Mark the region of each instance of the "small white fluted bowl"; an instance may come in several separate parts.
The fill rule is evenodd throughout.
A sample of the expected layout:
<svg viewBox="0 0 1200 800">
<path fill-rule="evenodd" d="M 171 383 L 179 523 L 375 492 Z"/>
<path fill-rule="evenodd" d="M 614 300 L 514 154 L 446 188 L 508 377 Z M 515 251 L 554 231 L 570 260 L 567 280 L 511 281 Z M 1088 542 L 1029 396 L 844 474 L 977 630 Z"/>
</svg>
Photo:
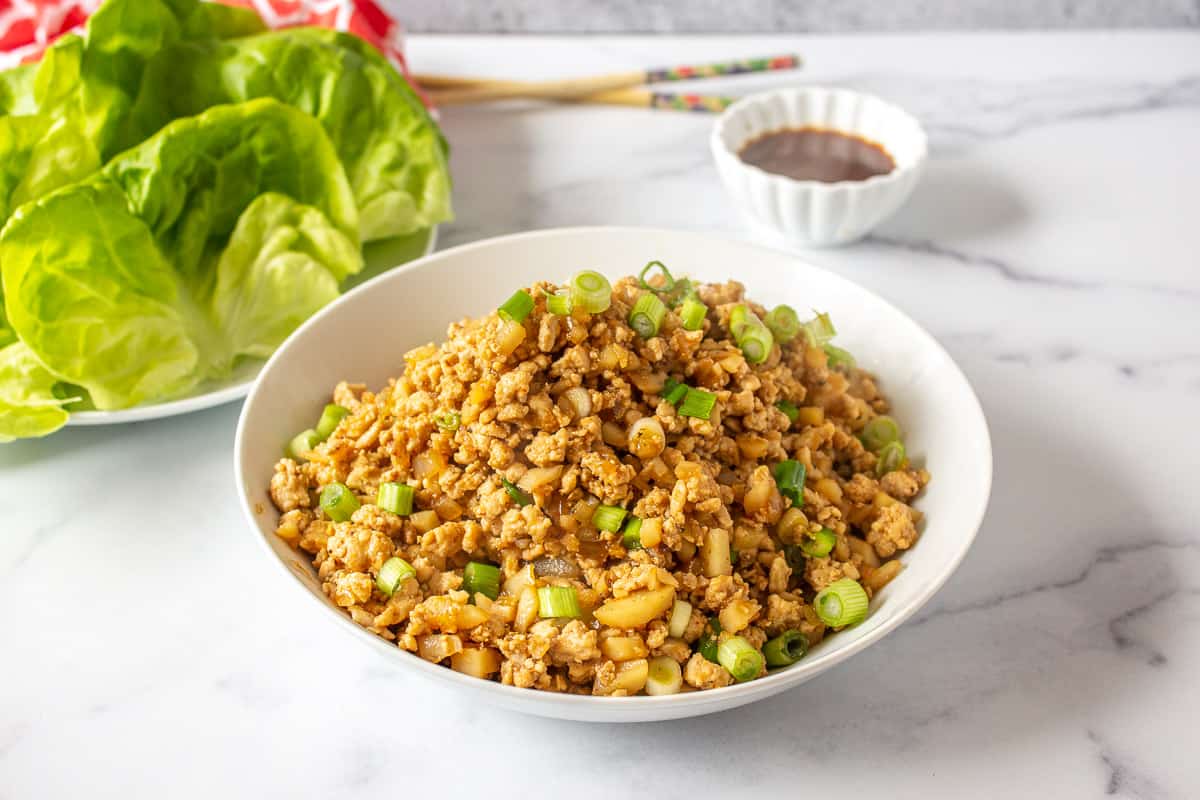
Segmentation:
<svg viewBox="0 0 1200 800">
<path fill-rule="evenodd" d="M 731 105 L 717 120 L 709 141 L 719 173 L 735 204 L 751 226 L 795 245 L 810 247 L 842 245 L 859 239 L 903 205 L 917 183 L 927 155 L 927 138 L 917 119 L 905 111 L 874 96 L 848 90 L 810 87 L 774 90 L 750 95 Z M 805 127 L 831 130 L 856 135 L 883 146 L 896 164 L 891 172 L 864 180 L 831 183 L 791 179 L 745 163 L 737 156 L 740 149 L 753 138 L 775 131 Z"/>
</svg>

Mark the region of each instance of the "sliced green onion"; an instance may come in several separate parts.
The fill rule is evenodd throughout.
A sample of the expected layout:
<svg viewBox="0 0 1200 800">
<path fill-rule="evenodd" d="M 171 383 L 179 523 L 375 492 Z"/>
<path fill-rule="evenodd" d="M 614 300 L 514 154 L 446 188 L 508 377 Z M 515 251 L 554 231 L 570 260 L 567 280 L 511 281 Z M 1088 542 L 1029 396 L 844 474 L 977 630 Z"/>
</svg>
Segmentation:
<svg viewBox="0 0 1200 800">
<path fill-rule="evenodd" d="M 631 517 L 625 525 L 622 535 L 622 544 L 628 550 L 643 549 L 640 536 L 640 530 L 642 526 L 642 522 L 641 518 L 635 517 Z"/>
<path fill-rule="evenodd" d="M 816 317 L 802 325 L 810 345 L 814 347 L 821 347 L 836 335 L 836 329 L 827 313 L 818 312 Z"/>
<path fill-rule="evenodd" d="M 736 342 L 742 351 L 747 362 L 753 364 L 760 364 L 766 361 L 770 354 L 775 340 L 770 330 L 764 324 L 746 324 L 742 329 L 741 335 L 737 337 Z"/>
<path fill-rule="evenodd" d="M 461 419 L 459 412 L 451 411 L 434 416 L 434 422 L 440 429 L 448 431 L 455 431 L 460 427 Z"/>
<path fill-rule="evenodd" d="M 501 477 L 501 482 L 506 492 L 516 505 L 523 507 L 529 505 L 533 502 L 533 498 L 521 489 L 515 484 L 505 478 Z"/>
<path fill-rule="evenodd" d="M 597 506 L 591 519 L 593 526 L 600 530 L 611 532 L 619 531 L 628 511 L 621 507 L 601 504 Z"/>
<path fill-rule="evenodd" d="M 286 455 L 296 460 L 302 460 L 306 454 L 312 451 L 322 440 L 317 433 L 315 429 L 307 429 L 294 437 L 289 443 L 285 451 Z"/>
<path fill-rule="evenodd" d="M 532 296 L 526 290 L 518 290 L 502 305 L 498 309 L 499 316 L 506 320 L 517 323 L 522 323 L 533 309 L 534 303 Z"/>
<path fill-rule="evenodd" d="M 788 418 L 790 423 L 794 423 L 798 417 L 799 410 L 797 406 L 789 401 L 785 400 L 782 400 L 776 403 L 776 408 L 785 414 Z"/>
<path fill-rule="evenodd" d="M 656 260 L 648 263 L 639 274 L 638 278 L 640 287 L 655 292 L 671 292 L 676 287 L 676 281 L 663 263 Z M 661 276 L 666 280 L 662 286 L 652 285 L 647 279 L 647 275 L 655 267 L 659 268 Z"/>
<path fill-rule="evenodd" d="M 668 626 L 668 632 L 669 636 L 677 638 L 682 638 L 686 632 L 691 616 L 693 608 L 689 602 L 677 599 L 674 603 Z"/>
<path fill-rule="evenodd" d="M 866 423 L 859 435 L 860 440 L 867 449 L 876 453 L 889 443 L 902 440 L 902 432 L 897 422 L 891 416 L 877 416 Z"/>
<path fill-rule="evenodd" d="M 315 430 L 321 441 L 323 441 L 331 435 L 337 427 L 341 420 L 350 413 L 348 408 L 335 404 L 327 404 L 324 408 Z"/>
<path fill-rule="evenodd" d="M 885 445 L 877 454 L 876 471 L 878 477 L 901 468 L 906 460 L 906 449 L 901 441 L 892 441 Z"/>
<path fill-rule="evenodd" d="M 803 506 L 803 488 L 806 475 L 805 465 L 795 460 L 790 459 L 779 462 L 775 467 L 773 473 L 780 493 L 791 500 L 793 506 L 798 507 Z"/>
<path fill-rule="evenodd" d="M 576 589 L 570 586 L 544 586 L 537 589 L 538 603 L 538 613 L 540 618 L 578 618 L 583 615 L 579 605 Z"/>
<path fill-rule="evenodd" d="M 636 301 L 629 315 L 628 324 L 643 338 L 647 339 L 657 335 L 667 311 L 665 304 L 654 293 L 644 293 Z"/>
<path fill-rule="evenodd" d="M 566 316 L 571 314 L 572 310 L 572 303 L 569 291 L 565 291 L 547 295 L 546 300 L 547 308 L 550 313 L 561 316 Z"/>
<path fill-rule="evenodd" d="M 690 297 L 685 298 L 678 312 L 681 320 L 682 327 L 688 331 L 700 330 L 708 311 L 707 306 L 696 297 Z"/>
<path fill-rule="evenodd" d="M 344 522 L 350 519 L 354 512 L 360 507 L 360 503 L 355 495 L 344 483 L 334 482 L 325 486 L 320 493 L 319 504 L 322 510 L 335 522 Z"/>
<path fill-rule="evenodd" d="M 776 340 L 782 343 L 789 341 L 797 336 L 801 328 L 799 317 L 793 308 L 782 303 L 768 312 L 763 321 Z"/>
<path fill-rule="evenodd" d="M 730 557 L 730 562 L 732 566 L 737 566 L 739 559 L 739 554 L 737 550 L 736 551 L 731 543 L 729 551 Z"/>
<path fill-rule="evenodd" d="M 718 650 L 718 662 L 729 671 L 737 682 L 745 682 L 756 678 L 762 670 L 764 663 L 764 656 L 744 638 L 740 636 L 733 636 L 720 643 Z"/>
<path fill-rule="evenodd" d="M 500 568 L 494 565 L 471 561 L 464 568 L 462 587 L 472 598 L 476 593 L 480 593 L 493 600 L 498 598 L 500 590 Z"/>
<path fill-rule="evenodd" d="M 387 596 L 391 597 L 405 580 L 416 576 L 416 571 L 414 567 L 402 558 L 392 557 L 383 563 L 376 578 L 376 584 L 380 591 Z"/>
<path fill-rule="evenodd" d="M 677 406 L 684 398 L 689 390 L 686 384 L 676 381 L 672 378 L 667 378 L 664 384 L 661 396 L 665 401 Z"/>
<path fill-rule="evenodd" d="M 809 644 L 807 637 L 798 630 L 787 630 L 765 643 L 762 650 L 766 663 L 768 667 L 779 667 L 788 666 L 797 662 L 806 654 Z"/>
<path fill-rule="evenodd" d="M 647 680 L 644 688 L 647 695 L 654 696 L 678 694 L 682 687 L 682 673 L 680 665 L 669 656 L 659 656 L 650 660 L 648 665 Z"/>
<path fill-rule="evenodd" d="M 832 367 L 846 366 L 852 368 L 856 366 L 856 361 L 853 355 L 848 351 L 827 342 L 823 348 L 827 357 L 827 366 Z"/>
<path fill-rule="evenodd" d="M 823 623 L 829 627 L 838 628 L 857 624 L 867 617 L 869 599 L 866 592 L 858 582 L 849 578 L 843 578 L 831 584 L 817 594 L 813 602 L 814 610 Z"/>
<path fill-rule="evenodd" d="M 707 622 L 704 631 L 697 642 L 697 651 L 706 659 L 714 663 L 718 663 L 718 638 L 721 631 L 721 626 L 717 617 L 711 617 Z"/>
<path fill-rule="evenodd" d="M 735 341 L 739 340 L 741 335 L 748 326 L 759 322 L 756 316 L 752 314 L 746 305 L 737 305 L 730 311 L 729 324 L 729 330 Z"/>
<path fill-rule="evenodd" d="M 608 279 L 598 272 L 590 270 L 585 270 L 575 274 L 570 283 L 570 287 L 573 304 L 592 314 L 600 313 L 608 309 L 611 304 L 612 289 Z"/>
<path fill-rule="evenodd" d="M 379 487 L 376 505 L 385 510 L 400 516 L 407 516 L 412 513 L 414 501 L 414 488 L 406 484 L 395 482 L 384 482 Z"/>
<path fill-rule="evenodd" d="M 836 544 L 837 537 L 834 532 L 825 527 L 816 532 L 804 534 L 798 546 L 806 557 L 821 558 L 828 556 Z"/>
<path fill-rule="evenodd" d="M 679 407 L 679 415 L 684 416 L 708 420 L 716 401 L 716 394 L 704 390 L 688 387 L 682 403 Z"/>
</svg>

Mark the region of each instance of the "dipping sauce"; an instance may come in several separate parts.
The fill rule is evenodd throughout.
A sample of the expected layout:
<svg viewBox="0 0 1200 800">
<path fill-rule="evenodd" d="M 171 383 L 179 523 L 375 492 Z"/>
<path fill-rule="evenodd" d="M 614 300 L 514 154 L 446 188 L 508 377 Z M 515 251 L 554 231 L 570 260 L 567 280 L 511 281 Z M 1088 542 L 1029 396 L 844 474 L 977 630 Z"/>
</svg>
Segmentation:
<svg viewBox="0 0 1200 800">
<path fill-rule="evenodd" d="M 887 174 L 895 168 L 895 161 L 881 145 L 854 135 L 827 129 L 805 127 L 769 132 L 751 140 L 741 148 L 738 154 L 743 162 L 769 172 L 800 180 L 812 180 L 829 183 L 843 181 L 861 181 L 877 175 Z"/>
</svg>

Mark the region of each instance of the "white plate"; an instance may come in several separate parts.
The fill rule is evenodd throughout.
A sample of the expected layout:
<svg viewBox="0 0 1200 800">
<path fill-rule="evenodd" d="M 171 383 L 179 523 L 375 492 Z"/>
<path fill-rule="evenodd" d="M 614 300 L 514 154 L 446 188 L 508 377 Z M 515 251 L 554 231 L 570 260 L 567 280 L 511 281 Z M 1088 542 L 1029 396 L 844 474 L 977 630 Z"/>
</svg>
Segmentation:
<svg viewBox="0 0 1200 800">
<path fill-rule="evenodd" d="M 235 474 L 247 519 L 274 572 L 287 576 L 295 606 L 285 613 L 313 612 L 313 624 L 334 626 L 371 650 L 394 668 L 453 685 L 466 696 L 529 713 L 579 720 L 617 722 L 668 719 L 710 713 L 767 697 L 806 681 L 879 640 L 922 607 L 945 582 L 967 552 L 986 511 L 992 472 L 990 441 L 982 410 L 965 377 L 938 343 L 906 315 L 877 296 L 843 278 L 786 254 L 700 234 L 634 228 L 580 228 L 536 232 L 482 241 L 429 256 L 381 276 L 322 309 L 291 336 L 267 363 L 243 407 L 235 444 Z M 515 289 L 539 279 L 565 279 L 580 268 L 596 268 L 611 276 L 635 273 L 650 259 L 662 259 L 674 272 L 709 281 L 741 280 L 751 296 L 769 304 L 783 302 L 830 311 L 839 331 L 837 342 L 879 375 L 905 433 L 910 454 L 932 471 L 933 479 L 917 506 L 926 513 L 926 528 L 917 546 L 903 557 L 907 569 L 873 599 L 869 619 L 818 644 L 799 664 L 750 682 L 715 690 L 656 697 L 596 698 L 519 689 L 469 677 L 413 656 L 360 627 L 326 598 L 308 561 L 273 534 L 277 518 L 268 496 L 269 478 L 283 446 L 298 431 L 311 426 L 338 380 L 362 381 L 375 388 L 402 370 L 404 351 L 443 338 L 448 322 L 483 313 L 503 302 Z M 313 647 L 337 647 L 336 642 L 314 631 Z"/>
<path fill-rule="evenodd" d="M 213 407 L 245 397 L 265 362 L 258 359 L 241 360 L 227 378 L 202 384 L 188 396 L 168 401 L 141 405 L 113 411 L 90 410 L 71 412 L 67 424 L 81 426 L 122 424 L 174 416 Z M 366 264 L 364 271 L 348 280 L 346 290 L 355 287 L 395 266 L 432 253 L 436 246 L 437 227 L 422 230 L 412 235 L 368 244 L 364 252 Z"/>
</svg>

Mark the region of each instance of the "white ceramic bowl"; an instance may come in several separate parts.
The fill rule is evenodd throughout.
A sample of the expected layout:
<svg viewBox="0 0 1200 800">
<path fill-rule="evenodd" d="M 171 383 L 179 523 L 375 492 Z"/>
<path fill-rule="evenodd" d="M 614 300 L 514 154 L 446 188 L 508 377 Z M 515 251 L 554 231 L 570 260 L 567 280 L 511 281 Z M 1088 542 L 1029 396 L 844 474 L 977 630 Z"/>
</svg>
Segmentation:
<svg viewBox="0 0 1200 800">
<path fill-rule="evenodd" d="M 829 246 L 843 244 L 859 239 L 898 209 L 914 189 L 927 155 L 927 139 L 918 121 L 907 112 L 872 95 L 846 90 L 811 87 L 768 91 L 747 96 L 730 106 L 716 121 L 709 141 L 718 171 L 736 206 L 753 228 L 799 246 Z M 737 152 L 753 138 L 781 129 L 812 127 L 854 134 L 883 146 L 897 164 L 891 172 L 860 181 L 830 183 L 797 180 L 765 171 L 742 161 Z"/>
<path fill-rule="evenodd" d="M 618 722 L 669 719 L 711 713 L 768 697 L 810 679 L 882 638 L 927 602 L 963 559 L 984 516 L 991 482 L 991 445 L 983 413 L 965 377 L 934 339 L 894 306 L 851 282 L 785 254 L 734 241 L 691 233 L 631 228 L 578 228 L 534 232 L 486 240 L 441 252 L 386 273 L 330 304 L 298 329 L 268 361 L 245 403 L 237 430 L 234 469 L 251 534 L 265 547 L 270 568 L 289 577 L 289 600 L 314 612 L 313 625 L 328 623 L 362 643 L 395 668 L 453 685 L 468 696 L 528 713 L 579 720 Z M 716 690 L 655 697 L 605 698 L 563 695 L 511 687 L 462 675 L 409 654 L 358 626 L 324 596 L 307 559 L 272 534 L 278 517 L 268 497 L 268 480 L 285 444 L 298 431 L 310 426 L 339 380 L 360 381 L 377 388 L 403 369 L 402 353 L 424 343 L 443 340 L 448 322 L 485 313 L 504 301 L 514 289 L 544 278 L 564 280 L 581 268 L 597 268 L 612 277 L 635 273 L 650 259 L 661 259 L 675 272 L 708 281 L 742 280 L 753 298 L 830 311 L 839 330 L 837 342 L 879 375 L 905 431 L 910 454 L 929 468 L 934 478 L 919 503 L 928 523 L 917 546 L 904 556 L 906 570 L 875 598 L 867 621 L 822 641 L 798 664 L 755 681 Z"/>
</svg>

